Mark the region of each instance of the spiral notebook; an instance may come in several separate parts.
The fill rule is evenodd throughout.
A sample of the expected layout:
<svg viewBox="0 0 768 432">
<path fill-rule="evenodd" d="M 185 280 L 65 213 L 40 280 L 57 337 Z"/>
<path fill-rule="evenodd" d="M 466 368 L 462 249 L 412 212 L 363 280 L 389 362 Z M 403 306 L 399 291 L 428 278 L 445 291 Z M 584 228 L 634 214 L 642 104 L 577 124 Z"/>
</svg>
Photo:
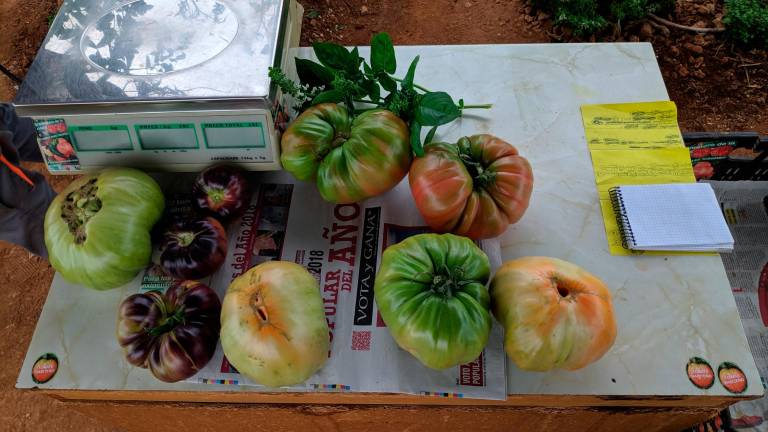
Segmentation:
<svg viewBox="0 0 768 432">
<path fill-rule="evenodd" d="M 675 184 L 624 186 L 615 187 L 610 189 L 611 200 L 625 248 L 633 250 L 666 251 L 713 251 L 722 252 L 732 250 L 734 241 L 720 208 L 719 204 L 712 188 L 708 183 L 683 183 Z"/>
</svg>

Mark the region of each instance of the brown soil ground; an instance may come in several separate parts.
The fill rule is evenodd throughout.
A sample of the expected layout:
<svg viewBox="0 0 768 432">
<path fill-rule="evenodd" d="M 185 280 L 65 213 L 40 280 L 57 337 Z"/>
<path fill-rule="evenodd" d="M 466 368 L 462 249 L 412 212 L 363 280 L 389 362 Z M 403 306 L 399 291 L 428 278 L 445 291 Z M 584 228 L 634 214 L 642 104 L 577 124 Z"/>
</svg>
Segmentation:
<svg viewBox="0 0 768 432">
<path fill-rule="evenodd" d="M 577 40 L 567 30 L 554 27 L 546 14 L 537 13 L 518 0 L 333 0 L 303 0 L 306 12 L 302 42 L 306 44 L 319 40 L 331 40 L 353 45 L 365 45 L 374 32 L 388 31 L 396 44 L 523 43 Z M 649 41 L 653 43 L 672 99 L 679 105 L 681 129 L 723 131 L 752 130 L 768 135 L 768 107 L 765 90 L 768 86 L 768 59 L 765 51 L 750 51 L 732 46 L 721 37 L 698 37 L 692 33 L 673 29 L 669 32 L 641 23 L 632 23 L 614 35 L 601 36 L 599 40 Z M 7 299 L 0 303 L 0 358 L 4 359 L 0 373 L 0 431 L 109 431 L 109 427 L 67 409 L 64 404 L 30 392 L 15 391 L 15 381 L 54 273 L 47 262 L 32 256 L 22 249 L 0 242 L 0 286 L 5 287 Z M 22 78 L 47 31 L 49 18 L 55 13 L 59 0 L 0 0 L 0 63 Z M 675 14 L 668 17 L 682 24 L 710 26 L 717 25 L 723 2 L 700 0 L 681 0 Z M 12 100 L 17 89 L 12 82 L 0 74 L 0 101 Z M 71 180 L 66 177 L 50 179 L 59 190 Z M 41 166 L 27 166 L 41 171 Z"/>
</svg>

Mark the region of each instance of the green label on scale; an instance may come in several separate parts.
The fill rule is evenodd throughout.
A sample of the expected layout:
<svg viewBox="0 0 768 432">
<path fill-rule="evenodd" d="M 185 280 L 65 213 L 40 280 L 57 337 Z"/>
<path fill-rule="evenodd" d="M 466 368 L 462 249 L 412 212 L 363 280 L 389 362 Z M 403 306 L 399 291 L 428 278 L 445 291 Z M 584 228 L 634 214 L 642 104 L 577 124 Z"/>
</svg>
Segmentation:
<svg viewBox="0 0 768 432">
<path fill-rule="evenodd" d="M 136 130 L 162 129 L 194 129 L 194 124 L 190 123 L 184 124 L 152 124 L 136 125 Z"/>
<path fill-rule="evenodd" d="M 254 149 L 266 147 L 266 138 L 264 132 L 264 125 L 260 122 L 218 122 L 214 123 L 201 123 L 206 146 L 208 149 Z"/>
<path fill-rule="evenodd" d="M 207 128 L 256 128 L 256 127 L 260 128 L 262 127 L 261 123 L 257 122 L 235 122 L 233 123 L 203 123 L 202 126 L 204 129 Z"/>
<path fill-rule="evenodd" d="M 133 146 L 127 125 L 72 125 L 68 128 L 72 136 L 73 142 L 78 151 L 115 152 L 128 150 L 132 150 Z"/>
<path fill-rule="evenodd" d="M 88 126 L 74 125 L 69 127 L 69 131 L 128 131 L 128 127 L 125 125 L 92 125 Z"/>
<path fill-rule="evenodd" d="M 195 149 L 199 148 L 197 135 L 194 123 L 172 123 L 164 124 L 161 123 L 157 124 L 139 124 L 135 125 L 136 132 L 138 136 L 140 145 L 143 150 L 168 151 L 182 151 L 188 149 Z"/>
</svg>

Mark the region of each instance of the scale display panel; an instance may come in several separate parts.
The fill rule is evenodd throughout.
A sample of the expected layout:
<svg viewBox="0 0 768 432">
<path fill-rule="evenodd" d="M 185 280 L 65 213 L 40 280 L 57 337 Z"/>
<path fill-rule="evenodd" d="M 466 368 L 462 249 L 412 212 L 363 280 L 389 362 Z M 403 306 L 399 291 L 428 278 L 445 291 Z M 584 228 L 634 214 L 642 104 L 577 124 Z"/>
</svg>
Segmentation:
<svg viewBox="0 0 768 432">
<path fill-rule="evenodd" d="M 73 126 L 69 127 L 74 146 L 77 151 L 110 151 L 133 150 L 133 144 L 130 133 L 127 127 L 123 125 L 95 125 L 93 126 Z"/>
<path fill-rule="evenodd" d="M 279 131 L 289 119 L 283 96 L 272 87 L 268 74 L 268 67 L 279 66 L 289 72 L 288 48 L 297 46 L 303 9 L 293 0 L 66 0 L 52 23 L 51 28 L 14 101 L 20 115 L 32 117 L 35 121 L 40 148 L 49 169 L 53 174 L 97 170 L 108 166 L 123 165 L 174 171 L 197 171 L 217 161 L 235 162 L 250 170 L 279 170 Z"/>
</svg>

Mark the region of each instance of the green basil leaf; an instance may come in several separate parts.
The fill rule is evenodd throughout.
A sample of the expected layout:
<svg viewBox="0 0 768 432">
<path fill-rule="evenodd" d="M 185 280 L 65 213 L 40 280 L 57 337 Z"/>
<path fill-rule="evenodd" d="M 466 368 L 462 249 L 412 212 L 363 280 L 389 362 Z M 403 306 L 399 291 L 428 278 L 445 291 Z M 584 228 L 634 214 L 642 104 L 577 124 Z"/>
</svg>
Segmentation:
<svg viewBox="0 0 768 432">
<path fill-rule="evenodd" d="M 380 87 L 378 83 L 374 80 L 367 80 L 364 87 L 367 92 L 367 94 L 370 98 L 372 102 L 376 103 L 380 97 Z"/>
<path fill-rule="evenodd" d="M 391 93 L 397 91 L 397 83 L 385 72 L 380 72 L 377 77 L 382 88 Z"/>
<path fill-rule="evenodd" d="M 313 50 L 319 61 L 324 65 L 333 69 L 340 70 L 344 70 L 356 63 L 356 60 L 347 49 L 340 45 L 332 43 L 322 42 L 313 43 Z"/>
<path fill-rule="evenodd" d="M 386 33 L 377 33 L 371 40 L 371 49 L 370 58 L 372 69 L 375 71 L 384 71 L 390 73 L 395 73 L 396 69 L 396 60 L 394 47 L 389 35 Z"/>
<path fill-rule="evenodd" d="M 371 75 L 369 74 L 373 74 L 373 71 L 371 67 L 367 63 L 363 61 L 363 68 L 365 73 Z"/>
<path fill-rule="evenodd" d="M 423 125 L 428 126 L 433 126 L 442 125 L 450 122 L 459 117 L 461 113 L 450 96 L 444 92 L 431 92 L 423 95 L 420 100 L 415 113 L 416 120 Z"/>
<path fill-rule="evenodd" d="M 345 94 L 338 90 L 329 90 L 323 92 L 319 94 L 313 99 L 311 104 L 314 106 L 315 105 L 323 103 L 336 103 L 340 102 L 344 100 Z"/>
<path fill-rule="evenodd" d="M 438 126 L 433 126 L 428 132 L 425 138 L 424 143 L 425 145 L 431 143 L 433 140 Z"/>
<path fill-rule="evenodd" d="M 330 70 L 320 64 L 307 59 L 295 58 L 296 69 L 299 78 L 302 84 L 306 84 L 312 87 L 327 86 L 333 81 L 334 75 Z"/>
<path fill-rule="evenodd" d="M 410 130 L 410 140 L 414 154 L 418 157 L 424 156 L 424 152 L 420 137 L 422 125 L 417 121 L 411 121 Z"/>
<path fill-rule="evenodd" d="M 368 80 L 363 80 L 353 85 L 352 89 L 352 93 L 355 98 L 363 98 L 369 95 L 369 85 Z"/>
<path fill-rule="evenodd" d="M 413 60 L 410 65 L 408 71 L 402 81 L 401 86 L 402 89 L 413 89 L 413 84 L 415 75 L 415 71 L 417 64 L 419 60 L 418 54 Z"/>
<path fill-rule="evenodd" d="M 347 64 L 345 70 L 351 74 L 354 74 L 359 71 L 360 65 L 364 60 L 359 54 L 358 47 L 354 47 L 350 54 L 350 60 Z"/>
</svg>

